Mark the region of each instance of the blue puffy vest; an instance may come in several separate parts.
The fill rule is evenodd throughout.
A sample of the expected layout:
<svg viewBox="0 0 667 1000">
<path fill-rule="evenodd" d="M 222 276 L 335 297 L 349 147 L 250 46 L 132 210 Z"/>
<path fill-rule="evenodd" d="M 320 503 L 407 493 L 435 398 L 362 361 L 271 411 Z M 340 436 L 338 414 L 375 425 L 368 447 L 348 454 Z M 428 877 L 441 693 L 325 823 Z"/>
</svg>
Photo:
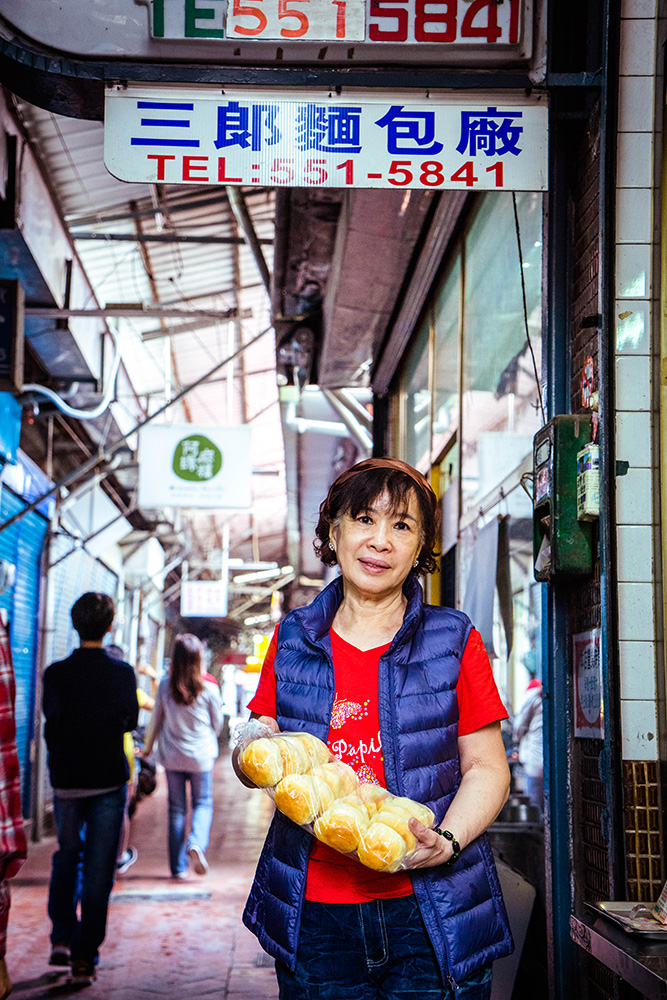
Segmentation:
<svg viewBox="0 0 667 1000">
<path fill-rule="evenodd" d="M 471 629 L 469 618 L 457 611 L 423 604 L 420 584 L 410 577 L 404 587 L 408 602 L 403 624 L 379 662 L 379 717 L 387 788 L 393 793 L 426 803 L 434 812 L 439 826 L 461 780 L 458 753 L 458 706 L 456 693 L 461 657 Z M 413 890 L 445 981 L 460 981 L 480 967 L 511 952 L 513 944 L 489 840 L 485 834 L 464 848 L 456 864 L 410 871 Z M 292 611 L 280 625 L 275 664 L 278 724 L 283 731 L 309 731 L 326 742 L 334 699 L 334 675 L 329 630 L 343 595 L 340 577 L 327 587 L 310 606 Z M 268 953 L 294 970 L 311 836 L 276 810 L 259 862 L 242 919 Z"/>
</svg>

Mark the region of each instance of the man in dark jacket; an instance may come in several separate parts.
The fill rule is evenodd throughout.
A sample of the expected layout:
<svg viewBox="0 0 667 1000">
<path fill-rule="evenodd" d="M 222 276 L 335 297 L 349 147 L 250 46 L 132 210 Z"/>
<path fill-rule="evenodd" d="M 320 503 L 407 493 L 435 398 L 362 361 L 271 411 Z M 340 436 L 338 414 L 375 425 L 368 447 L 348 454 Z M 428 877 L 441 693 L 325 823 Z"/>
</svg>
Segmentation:
<svg viewBox="0 0 667 1000">
<path fill-rule="evenodd" d="M 123 747 L 123 734 L 137 726 L 138 713 L 135 675 L 131 665 L 108 656 L 102 647 L 104 637 L 112 626 L 115 613 L 114 601 L 106 594 L 85 593 L 71 609 L 72 623 L 80 638 L 80 646 L 67 659 L 51 664 L 44 673 L 43 704 L 50 776 L 54 792 L 54 811 L 58 835 L 58 848 L 53 857 L 48 906 L 52 927 L 50 964 L 67 966 L 71 961 L 73 982 L 82 985 L 93 982 L 99 947 L 105 936 L 108 904 L 114 878 L 115 864 L 124 811 L 128 766 Z M 76 913 L 80 898 L 80 918 Z"/>
</svg>

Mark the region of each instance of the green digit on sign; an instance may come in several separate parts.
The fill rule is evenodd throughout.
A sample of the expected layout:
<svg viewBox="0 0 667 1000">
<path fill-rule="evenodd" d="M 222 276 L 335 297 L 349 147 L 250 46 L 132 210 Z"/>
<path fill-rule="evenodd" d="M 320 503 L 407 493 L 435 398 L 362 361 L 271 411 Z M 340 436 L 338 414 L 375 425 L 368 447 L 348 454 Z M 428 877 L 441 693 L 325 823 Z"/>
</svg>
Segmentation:
<svg viewBox="0 0 667 1000">
<path fill-rule="evenodd" d="M 153 37 L 164 37 L 164 0 L 153 0 Z"/>
<path fill-rule="evenodd" d="M 185 24 L 184 33 L 186 38 L 198 37 L 213 38 L 225 38 L 225 33 L 223 29 L 205 28 L 201 28 L 196 25 L 196 20 L 210 20 L 215 18 L 217 12 L 212 8 L 199 8 L 195 6 L 197 0 L 185 0 Z"/>
</svg>

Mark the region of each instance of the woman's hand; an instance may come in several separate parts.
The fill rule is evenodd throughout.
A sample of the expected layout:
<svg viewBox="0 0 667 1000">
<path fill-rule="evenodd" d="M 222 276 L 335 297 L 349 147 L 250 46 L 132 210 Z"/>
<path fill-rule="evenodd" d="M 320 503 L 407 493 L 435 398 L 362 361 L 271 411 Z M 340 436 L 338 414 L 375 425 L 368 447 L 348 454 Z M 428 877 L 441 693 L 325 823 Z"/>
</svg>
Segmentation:
<svg viewBox="0 0 667 1000">
<path fill-rule="evenodd" d="M 436 833 L 436 831 L 427 827 L 417 819 L 411 818 L 408 824 L 409 828 L 417 840 L 417 846 L 408 863 L 410 869 L 439 866 L 443 864 L 451 858 L 453 852 L 452 843 Z"/>
<path fill-rule="evenodd" d="M 244 786 L 251 788 L 259 787 L 247 777 L 240 766 L 239 758 L 241 751 L 237 745 L 232 752 L 232 766 L 237 777 Z M 261 716 L 252 712 L 250 718 L 256 720 L 265 725 L 274 733 L 279 733 L 280 730 L 277 722 L 273 717 Z"/>
</svg>

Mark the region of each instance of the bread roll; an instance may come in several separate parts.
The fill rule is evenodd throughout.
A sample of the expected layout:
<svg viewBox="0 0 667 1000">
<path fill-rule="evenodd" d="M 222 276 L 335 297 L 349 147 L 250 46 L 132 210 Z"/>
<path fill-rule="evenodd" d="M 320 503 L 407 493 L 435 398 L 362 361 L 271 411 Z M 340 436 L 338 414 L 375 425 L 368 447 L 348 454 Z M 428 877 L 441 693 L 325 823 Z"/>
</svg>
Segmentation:
<svg viewBox="0 0 667 1000">
<path fill-rule="evenodd" d="M 382 808 L 398 809 L 402 812 L 406 812 L 409 816 L 417 819 L 429 828 L 432 827 L 435 821 L 435 816 L 431 809 L 424 805 L 409 798 L 391 795 L 388 800 L 383 803 Z"/>
<path fill-rule="evenodd" d="M 306 747 L 298 735 L 283 735 L 273 738 L 279 743 L 283 764 L 283 775 L 286 776 L 290 774 L 300 774 L 308 772 L 311 767 L 311 760 Z"/>
<path fill-rule="evenodd" d="M 366 805 L 362 801 L 357 792 L 356 791 L 348 795 L 341 797 L 339 801 L 349 804 L 362 813 L 362 814 L 367 820 L 371 818 L 371 813 Z"/>
<path fill-rule="evenodd" d="M 282 779 L 284 771 L 284 765 L 278 738 L 260 738 L 251 742 L 241 752 L 239 756 L 239 763 L 245 775 L 258 786 L 265 787 L 273 785 Z"/>
<path fill-rule="evenodd" d="M 356 790 L 359 784 L 357 776 L 354 769 L 347 765 L 337 760 L 314 767 L 312 773 L 317 776 L 322 778 L 329 786 L 333 792 L 336 798 L 347 795 Z"/>
<path fill-rule="evenodd" d="M 368 818 L 363 804 L 359 801 L 359 808 L 350 802 L 338 798 L 315 822 L 315 834 L 318 839 L 330 847 L 344 853 L 349 853 L 357 848 L 368 825 Z"/>
<path fill-rule="evenodd" d="M 333 804 L 334 794 L 325 781 L 318 777 L 310 774 L 293 774 L 287 776 L 280 781 L 276 788 L 274 800 L 277 808 L 296 823 L 300 825 L 308 825 Z"/>
<path fill-rule="evenodd" d="M 401 835 L 386 824 L 377 821 L 369 824 L 357 848 L 359 860 L 366 866 L 372 869 L 382 871 L 395 871 L 406 854 L 407 850 L 405 841 Z"/>
<path fill-rule="evenodd" d="M 382 802 L 387 799 L 390 794 L 386 789 L 378 785 L 369 783 L 362 783 L 358 791 L 359 796 L 366 806 L 371 816 L 380 808 Z"/>
<path fill-rule="evenodd" d="M 329 750 L 325 743 L 310 733 L 301 733 L 294 737 L 304 744 L 310 760 L 311 767 L 315 767 L 320 764 L 327 763 L 330 759 L 331 755 Z"/>
<path fill-rule="evenodd" d="M 387 809 L 382 809 L 375 814 L 371 821 L 372 824 L 381 823 L 391 828 L 401 835 L 406 845 L 406 849 L 408 853 L 414 850 L 416 846 L 416 838 L 409 828 L 408 823 L 410 817 L 406 814 L 401 815 L 400 813 Z"/>
</svg>

